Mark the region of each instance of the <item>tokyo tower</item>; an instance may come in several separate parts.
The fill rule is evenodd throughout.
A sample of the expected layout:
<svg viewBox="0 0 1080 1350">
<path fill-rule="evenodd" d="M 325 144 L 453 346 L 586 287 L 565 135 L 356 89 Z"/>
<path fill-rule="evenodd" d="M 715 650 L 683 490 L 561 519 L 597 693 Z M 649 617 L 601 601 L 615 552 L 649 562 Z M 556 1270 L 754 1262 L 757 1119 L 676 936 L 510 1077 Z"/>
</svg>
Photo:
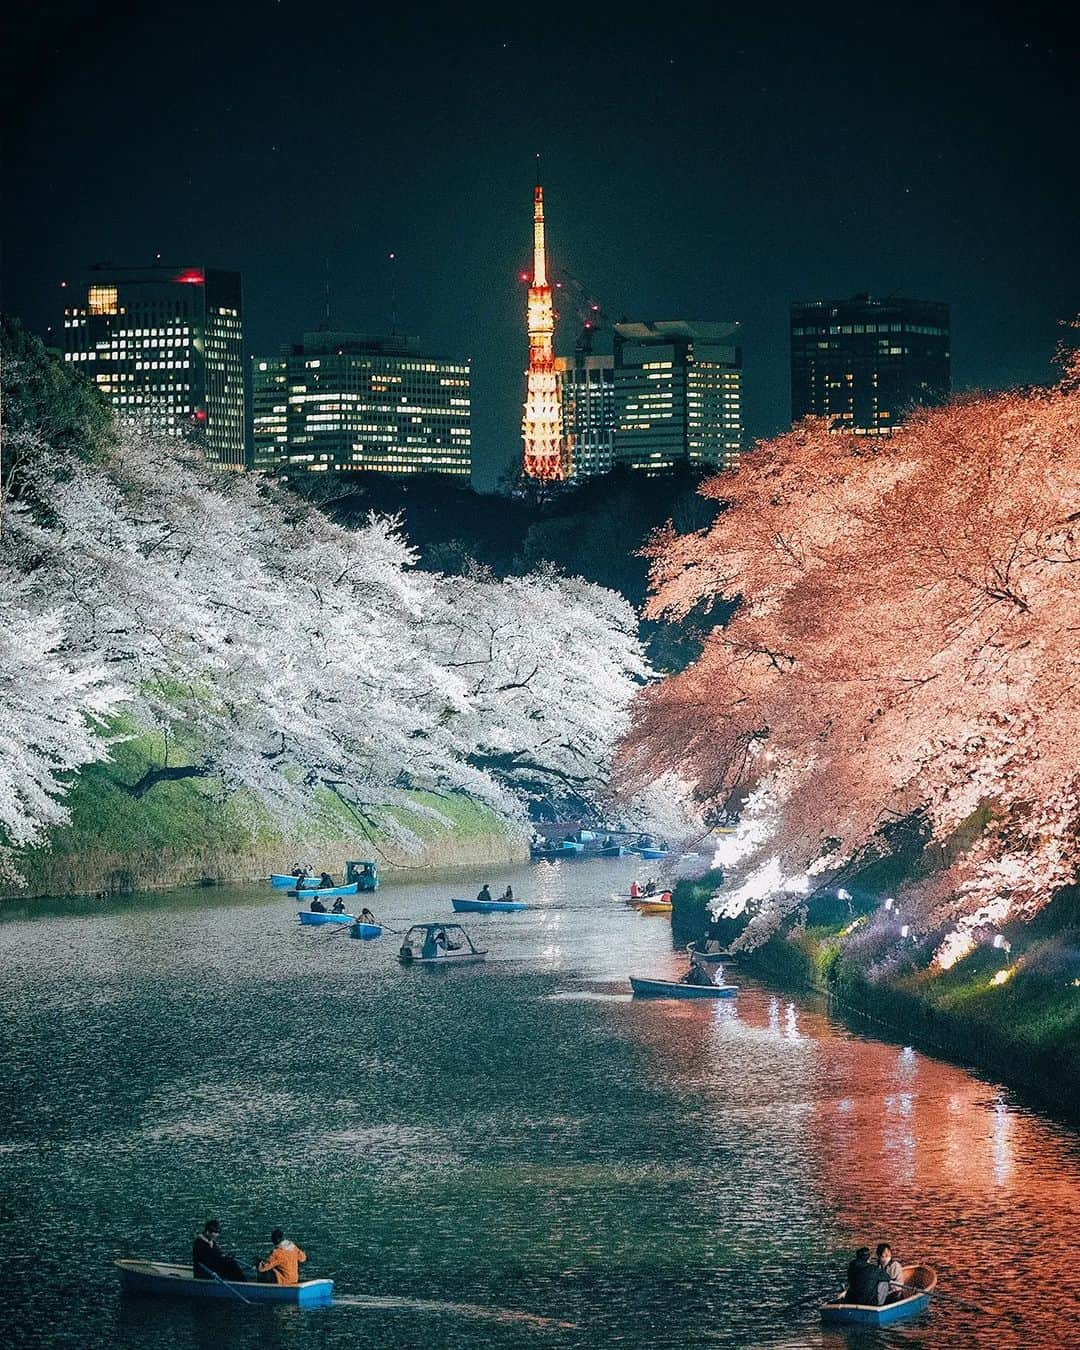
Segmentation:
<svg viewBox="0 0 1080 1350">
<path fill-rule="evenodd" d="M 561 400 L 556 377 L 553 338 L 555 319 L 551 287 L 547 281 L 543 193 L 542 187 L 538 181 L 534 190 L 533 273 L 528 292 L 527 322 L 529 343 L 529 362 L 522 428 L 524 444 L 524 468 L 527 475 L 540 480 L 556 481 L 568 478 L 570 470 L 570 446 L 563 434 Z"/>
</svg>

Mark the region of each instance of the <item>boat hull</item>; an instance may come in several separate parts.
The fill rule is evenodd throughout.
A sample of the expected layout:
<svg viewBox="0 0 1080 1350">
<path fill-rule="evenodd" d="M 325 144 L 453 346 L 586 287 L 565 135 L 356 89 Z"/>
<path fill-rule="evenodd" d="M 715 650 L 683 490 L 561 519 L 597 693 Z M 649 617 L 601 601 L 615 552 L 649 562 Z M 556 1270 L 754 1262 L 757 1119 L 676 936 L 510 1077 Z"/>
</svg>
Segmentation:
<svg viewBox="0 0 1080 1350">
<path fill-rule="evenodd" d="M 937 1281 L 936 1273 L 931 1267 L 919 1264 L 903 1267 L 903 1284 L 913 1287 L 913 1292 L 903 1299 L 882 1305 L 861 1305 L 844 1302 L 842 1290 L 837 1297 L 822 1306 L 821 1317 L 823 1322 L 833 1324 L 887 1325 L 925 1312 L 929 1307 L 932 1293 Z"/>
<path fill-rule="evenodd" d="M 298 916 L 300 923 L 305 926 L 316 926 L 328 924 L 354 924 L 355 916 L 348 914 L 335 914 L 331 912 L 323 913 L 308 911 L 299 911 Z"/>
<path fill-rule="evenodd" d="M 464 964 L 479 962 L 486 959 L 486 951 L 476 951 L 461 953 L 450 953 L 435 957 L 412 957 L 399 952 L 399 959 L 402 964 L 408 966 L 440 966 Z"/>
<path fill-rule="evenodd" d="M 316 897 L 321 898 L 319 899 L 341 897 L 358 894 L 358 883 L 351 884 L 327 888 L 316 888 L 304 887 L 300 892 L 294 891 L 293 895 L 301 894 L 308 899 Z"/>
<path fill-rule="evenodd" d="M 302 889 L 306 890 L 315 888 L 318 883 L 317 878 L 307 878 L 299 879 L 292 875 L 272 874 L 270 878 L 271 884 L 274 888 L 281 888 Z"/>
<path fill-rule="evenodd" d="M 120 1272 L 121 1286 L 124 1293 L 222 1300 L 232 1302 L 288 1304 L 302 1307 L 327 1306 L 333 1302 L 333 1279 L 308 1280 L 294 1286 L 264 1284 L 252 1282 L 234 1283 L 212 1278 L 196 1279 L 190 1267 L 177 1264 L 130 1259 L 115 1261 Z"/>
<path fill-rule="evenodd" d="M 645 914 L 671 914 L 673 907 L 672 902 L 665 902 L 649 900 L 639 900 L 630 902 L 633 907 L 637 908 L 640 913 Z"/>
<path fill-rule="evenodd" d="M 648 979 L 639 977 L 629 977 L 632 991 L 635 996 L 661 998 L 703 999 L 733 998 L 737 993 L 737 987 L 729 985 L 717 985 L 711 986 L 684 984 L 680 982 Z"/>
<path fill-rule="evenodd" d="M 642 859 L 649 860 L 661 860 L 669 857 L 669 851 L 652 848 L 638 848 L 637 852 Z"/>
<path fill-rule="evenodd" d="M 486 901 L 453 898 L 451 902 L 454 912 L 494 913 L 517 912 L 527 908 L 526 902 L 496 900 Z"/>
<path fill-rule="evenodd" d="M 355 939 L 364 940 L 372 940 L 381 936 L 383 930 L 381 925 L 375 925 L 357 922 L 354 922 L 350 931 L 350 936 Z"/>
</svg>

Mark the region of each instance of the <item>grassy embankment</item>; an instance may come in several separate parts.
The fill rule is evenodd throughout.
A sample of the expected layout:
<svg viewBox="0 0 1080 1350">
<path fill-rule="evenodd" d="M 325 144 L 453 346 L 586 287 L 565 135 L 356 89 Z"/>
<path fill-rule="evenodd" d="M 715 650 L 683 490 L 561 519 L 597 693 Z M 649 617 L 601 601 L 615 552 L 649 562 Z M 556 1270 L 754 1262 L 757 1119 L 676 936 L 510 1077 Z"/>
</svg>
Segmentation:
<svg viewBox="0 0 1080 1350">
<path fill-rule="evenodd" d="M 900 937 L 900 921 L 881 907 L 879 896 L 856 898 L 852 908 L 830 897 L 810 902 L 805 927 L 792 920 L 744 962 L 749 970 L 782 984 L 808 986 L 827 994 L 835 1009 L 876 1023 L 912 1041 L 1035 1092 L 1045 1100 L 1080 1114 L 1080 892 L 1063 892 L 1030 923 L 1012 923 L 1003 931 L 1009 950 L 984 942 L 944 972 L 931 964 L 941 932 L 917 941 Z M 705 904 L 713 888 L 708 877 L 697 883 L 680 883 L 674 895 L 677 930 L 688 938 L 699 936 L 705 920 Z M 741 927 L 741 921 L 729 921 L 733 929 L 723 937 L 729 942 Z"/>
<path fill-rule="evenodd" d="M 77 778 L 68 797 L 71 824 L 51 831 L 49 845 L 23 858 L 26 889 L 7 888 L 11 896 L 114 893 L 198 883 L 248 880 L 291 867 L 296 859 L 340 873 L 347 858 L 374 858 L 386 879 L 418 869 L 513 862 L 527 856 L 526 839 L 488 809 L 461 795 L 411 794 L 417 809 L 389 808 L 381 814 L 388 827 L 393 817 L 423 841 L 419 853 L 409 854 L 389 840 L 388 831 L 361 821 L 328 791 L 321 795 L 317 811 L 303 830 L 287 834 L 249 793 L 223 794 L 216 779 L 191 778 L 158 782 L 140 797 L 125 789 L 163 761 L 161 736 L 137 734 L 113 745 L 111 762 L 89 765 Z M 173 766 L 192 762 L 174 742 L 168 759 Z M 424 812 L 433 809 L 446 819 L 440 822 Z"/>
</svg>

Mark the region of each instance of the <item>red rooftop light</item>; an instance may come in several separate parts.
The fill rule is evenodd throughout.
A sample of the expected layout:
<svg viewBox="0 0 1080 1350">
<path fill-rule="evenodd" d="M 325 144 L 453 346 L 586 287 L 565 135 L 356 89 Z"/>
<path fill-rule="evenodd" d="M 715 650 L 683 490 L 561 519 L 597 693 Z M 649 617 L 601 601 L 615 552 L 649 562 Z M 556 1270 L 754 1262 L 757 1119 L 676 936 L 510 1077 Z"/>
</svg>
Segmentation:
<svg viewBox="0 0 1080 1350">
<path fill-rule="evenodd" d="M 173 279 L 173 283 L 184 284 L 205 285 L 205 274 L 203 269 L 199 268 L 189 268 L 176 275 Z"/>
</svg>

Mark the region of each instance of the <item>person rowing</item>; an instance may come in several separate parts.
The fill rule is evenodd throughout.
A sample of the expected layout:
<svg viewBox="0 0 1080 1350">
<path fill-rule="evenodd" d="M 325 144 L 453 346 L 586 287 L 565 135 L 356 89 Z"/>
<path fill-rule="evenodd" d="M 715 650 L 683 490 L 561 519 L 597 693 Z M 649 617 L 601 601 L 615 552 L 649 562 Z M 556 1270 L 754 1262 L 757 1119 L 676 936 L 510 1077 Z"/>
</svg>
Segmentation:
<svg viewBox="0 0 1080 1350">
<path fill-rule="evenodd" d="M 488 883 L 484 883 L 477 897 L 478 902 L 490 903 L 492 901 L 492 897 Z"/>
<path fill-rule="evenodd" d="M 374 915 L 367 907 L 362 909 L 357 921 L 363 924 L 378 926 L 378 922 Z"/>
<path fill-rule="evenodd" d="M 877 1264 L 871 1260 L 870 1247 L 864 1246 L 857 1249 L 854 1259 L 849 1263 L 847 1271 L 847 1284 L 844 1297 L 846 1302 L 866 1306 L 874 1306 L 878 1302 L 877 1289 L 881 1273 Z"/>
<path fill-rule="evenodd" d="M 332 875 L 325 871 L 322 871 L 319 881 L 319 888 L 333 888 L 335 884 Z"/>
<path fill-rule="evenodd" d="M 231 1282 L 245 1282 L 248 1277 L 233 1253 L 224 1253 L 219 1244 L 221 1226 L 218 1220 L 209 1218 L 204 1225 L 202 1231 L 195 1236 L 192 1246 L 192 1268 L 195 1279 L 211 1279 L 215 1276 Z"/>
<path fill-rule="evenodd" d="M 309 907 L 311 912 L 318 913 L 327 913 L 327 908 L 320 898 L 316 895 L 312 899 Z"/>
</svg>

